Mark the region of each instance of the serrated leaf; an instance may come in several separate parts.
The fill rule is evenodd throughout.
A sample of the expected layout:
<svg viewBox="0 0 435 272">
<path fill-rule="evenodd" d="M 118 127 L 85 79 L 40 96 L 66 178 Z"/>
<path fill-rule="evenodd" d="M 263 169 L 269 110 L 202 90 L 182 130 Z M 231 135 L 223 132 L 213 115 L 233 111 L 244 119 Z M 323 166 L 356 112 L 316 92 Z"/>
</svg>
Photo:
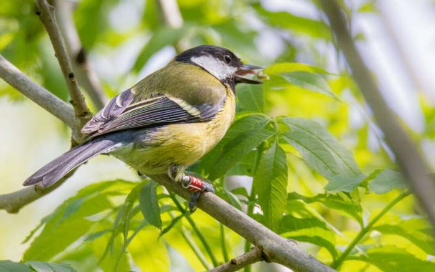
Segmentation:
<svg viewBox="0 0 435 272">
<path fill-rule="evenodd" d="M 222 176 L 234 165 L 252 150 L 260 145 L 264 141 L 271 137 L 274 133 L 268 130 L 264 129 L 252 129 L 244 132 L 225 144 L 221 153 L 214 167 L 210 172 L 209 179 L 213 180 Z"/>
<path fill-rule="evenodd" d="M 355 201 L 348 196 L 343 193 L 339 194 L 319 194 L 312 197 L 307 197 L 294 192 L 288 194 L 288 201 L 297 200 L 301 200 L 308 204 L 316 203 L 320 203 L 327 207 L 341 212 L 349 215 L 355 219 L 363 227 L 363 222 L 361 214 L 362 210 L 361 206 L 359 202 Z"/>
<path fill-rule="evenodd" d="M 267 75 L 278 75 L 283 73 L 290 72 L 304 71 L 309 73 L 326 74 L 330 74 L 330 73 L 321 68 L 302 63 L 283 62 L 285 63 L 276 63 L 266 68 L 264 71 Z"/>
<path fill-rule="evenodd" d="M 298 218 L 294 216 L 290 215 L 285 215 L 282 219 L 279 230 L 280 235 L 284 237 L 294 239 L 298 241 L 311 243 L 325 248 L 329 251 L 334 258 L 337 256 L 337 252 L 335 248 L 335 236 L 333 232 L 329 229 L 325 223 L 319 219 L 315 217 L 310 217 L 306 216 L 303 218 Z"/>
<path fill-rule="evenodd" d="M 352 153 L 348 150 L 339 142 L 324 128 L 315 122 L 307 119 L 299 118 L 284 118 L 280 121 L 287 125 L 291 130 L 284 133 L 283 138 L 297 149 L 307 164 L 330 181 L 333 185 L 328 185 L 330 190 L 335 190 L 352 191 L 364 178 L 364 177 L 355 160 Z"/>
<path fill-rule="evenodd" d="M 158 201 L 156 190 L 158 184 L 153 181 L 149 181 L 141 190 L 139 196 L 140 209 L 144 217 L 150 224 L 154 226 L 160 230 L 162 229 L 162 223 L 160 213 L 160 207 Z"/>
<path fill-rule="evenodd" d="M 286 155 L 283 149 L 279 146 L 277 142 L 273 142 L 275 143 L 266 151 L 261 159 L 256 173 L 254 179 L 255 192 L 258 194 L 260 205 L 263 211 L 266 226 L 267 226 L 273 230 L 277 230 L 287 203 L 287 185 L 288 169 Z"/>
<path fill-rule="evenodd" d="M 330 88 L 326 80 L 320 75 L 315 73 L 311 73 L 303 71 L 296 71 L 294 72 L 290 72 L 282 73 L 281 76 L 290 83 L 294 85 L 302 88 L 308 90 L 326 94 L 336 98 L 336 97 Z"/>
<path fill-rule="evenodd" d="M 369 190 L 377 194 L 381 194 L 386 193 L 394 189 L 403 189 L 407 188 L 403 174 L 400 172 L 389 169 L 385 169 L 376 174 L 373 179 L 369 183 Z"/>
<path fill-rule="evenodd" d="M 77 272 L 70 265 L 66 264 L 49 263 L 45 262 L 35 261 L 29 261 L 25 263 L 27 264 L 33 269 L 37 272 Z"/>
<path fill-rule="evenodd" d="M 26 265 L 22 263 L 18 263 L 7 260 L 1 260 L 0 263 L 0 272 L 32 272 L 30 268 Z"/>
<path fill-rule="evenodd" d="M 263 85 L 243 84 L 237 88 L 236 94 L 237 94 L 238 101 L 237 105 L 239 106 L 242 111 L 246 111 L 264 113 L 264 96 Z"/>
<path fill-rule="evenodd" d="M 367 250 L 364 255 L 350 256 L 346 259 L 353 260 L 357 260 L 366 262 L 375 266 L 383 271 L 412 271 L 427 272 L 431 272 L 435 271 L 435 263 L 419 259 L 406 250 L 402 249 L 392 246 L 381 246 L 383 247 L 372 248 Z"/>
</svg>

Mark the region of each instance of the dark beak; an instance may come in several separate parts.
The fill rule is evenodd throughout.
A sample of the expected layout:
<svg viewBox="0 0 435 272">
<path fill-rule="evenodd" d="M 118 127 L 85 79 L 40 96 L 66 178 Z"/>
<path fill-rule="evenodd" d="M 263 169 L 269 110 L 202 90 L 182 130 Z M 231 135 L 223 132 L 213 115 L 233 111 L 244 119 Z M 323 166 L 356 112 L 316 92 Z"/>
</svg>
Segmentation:
<svg viewBox="0 0 435 272">
<path fill-rule="evenodd" d="M 248 75 L 250 75 L 249 74 L 257 76 L 258 72 L 263 69 L 262 67 L 253 65 L 245 64 L 239 68 L 235 73 L 236 84 L 237 83 L 257 84 L 262 84 L 263 82 L 259 80 L 251 79 L 243 76 Z"/>
</svg>

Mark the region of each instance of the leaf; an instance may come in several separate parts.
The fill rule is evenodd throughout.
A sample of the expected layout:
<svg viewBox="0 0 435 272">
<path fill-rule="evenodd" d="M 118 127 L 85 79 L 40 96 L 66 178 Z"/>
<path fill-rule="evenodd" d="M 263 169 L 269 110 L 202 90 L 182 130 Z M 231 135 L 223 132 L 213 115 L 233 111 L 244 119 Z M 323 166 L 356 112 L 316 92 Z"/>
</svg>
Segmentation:
<svg viewBox="0 0 435 272">
<path fill-rule="evenodd" d="M 256 10 L 262 19 L 266 21 L 269 25 L 274 26 L 280 27 L 286 29 L 299 33 L 308 35 L 314 38 L 319 38 L 329 40 L 331 39 L 331 33 L 329 28 L 324 22 L 316 20 L 309 19 L 304 17 L 296 16 L 288 12 L 271 12 L 264 9 L 258 4 L 253 4 L 254 9 Z"/>
<path fill-rule="evenodd" d="M 231 192 L 224 188 L 224 192 L 228 199 L 230 204 L 239 210 L 242 210 L 242 207 L 240 201 L 236 195 L 235 195 Z"/>
<path fill-rule="evenodd" d="M 400 172 L 389 169 L 385 169 L 377 173 L 369 184 L 369 190 L 377 194 L 381 194 L 386 193 L 394 189 L 403 189 L 407 188 L 403 174 Z"/>
<path fill-rule="evenodd" d="M 264 96 L 263 85 L 243 84 L 237 88 L 236 94 L 237 94 L 238 101 L 237 105 L 239 106 L 241 110 L 246 111 L 264 113 Z"/>
<path fill-rule="evenodd" d="M 264 71 L 267 75 L 279 75 L 283 73 L 290 72 L 298 72 L 302 71 L 310 73 L 325 74 L 330 74 L 330 73 L 321 68 L 302 63 L 283 62 L 285 63 L 276 63 L 266 68 Z"/>
<path fill-rule="evenodd" d="M 0 260 L 0 272 L 32 272 L 30 268 L 26 265 L 22 263 L 18 263 L 7 260 Z"/>
<path fill-rule="evenodd" d="M 154 226 L 160 230 L 162 229 L 162 223 L 160 215 L 160 209 L 159 205 L 156 191 L 157 187 L 157 183 L 153 181 L 149 181 L 141 190 L 139 196 L 140 209 L 144 217 L 150 224 Z"/>
<path fill-rule="evenodd" d="M 216 166 L 221 156 L 224 151 L 224 147 L 229 143 L 244 133 L 251 131 L 258 130 L 263 128 L 270 122 L 270 118 L 264 115 L 256 114 L 251 114 L 253 115 L 248 115 L 234 122 L 218 145 L 203 157 L 198 164 L 193 167 L 192 171 L 196 172 L 201 174 L 201 176 L 210 178 L 211 172 L 216 171 Z M 222 173 L 216 173 L 220 175 Z"/>
<path fill-rule="evenodd" d="M 240 160 L 253 149 L 257 147 L 264 141 L 271 137 L 274 133 L 268 130 L 264 129 L 254 129 L 242 133 L 237 137 L 233 139 L 224 146 L 222 152 L 218 158 L 214 168 L 211 170 L 209 178 L 212 180 L 216 179 L 222 176 L 235 164 Z"/>
<path fill-rule="evenodd" d="M 410 271 L 427 272 L 431 272 L 435 271 L 435 263 L 419 259 L 414 256 L 407 251 L 393 246 L 383 246 L 381 247 L 373 248 L 366 251 L 364 255 L 352 256 L 347 257 L 350 260 L 357 260 L 366 262 L 375 266 L 383 271 Z"/>
<path fill-rule="evenodd" d="M 296 200 L 300 200 L 308 204 L 319 203 L 331 209 L 333 209 L 349 215 L 355 219 L 363 227 L 363 222 L 361 214 L 362 214 L 362 209 L 360 203 L 354 200 L 343 193 L 339 194 L 319 194 L 312 197 L 307 197 L 294 192 L 288 194 L 288 201 Z"/>
<path fill-rule="evenodd" d="M 273 230 L 277 230 L 287 203 L 287 185 L 288 169 L 286 155 L 283 149 L 275 142 L 265 153 L 261 159 L 254 180 L 255 191 L 258 195 L 260 205 L 263 211 L 266 226 L 267 226 Z"/>
<path fill-rule="evenodd" d="M 29 261 L 25 263 L 27 264 L 33 269 L 37 272 L 77 272 L 70 265 L 66 264 L 49 263 L 45 262 L 35 261 Z"/>
<path fill-rule="evenodd" d="M 134 64 L 133 69 L 135 72 L 139 72 L 153 54 L 157 52 L 167 45 L 172 45 L 176 44 L 179 39 L 183 37 L 187 29 L 186 25 L 180 28 L 173 28 L 164 26 L 156 30 L 151 38 L 146 44 L 138 55 Z"/>
<path fill-rule="evenodd" d="M 311 243 L 325 248 L 329 251 L 334 258 L 338 255 L 334 245 L 335 243 L 335 237 L 333 232 L 329 229 L 325 223 L 316 217 L 312 217 L 306 216 L 303 218 L 298 218 L 294 216 L 290 215 L 285 215 L 282 219 L 278 233 L 282 236 L 288 238 L 294 239 L 298 241 Z"/>
<path fill-rule="evenodd" d="M 336 98 L 325 79 L 319 74 L 311 73 L 303 71 L 297 71 L 293 72 L 289 72 L 283 73 L 280 75 L 286 80 L 292 84 L 307 90 L 313 91 L 326 94 Z"/>
<path fill-rule="evenodd" d="M 299 118 L 287 118 L 281 119 L 281 122 L 287 125 L 291 130 L 283 134 L 284 139 L 296 148 L 307 164 L 330 181 L 332 185 L 328 184 L 327 189 L 335 190 L 352 191 L 364 178 L 364 177 L 355 160 L 352 153 L 348 150 L 339 142 L 324 128 L 315 122 L 307 119 Z"/>
<path fill-rule="evenodd" d="M 405 238 L 413 244 L 417 246 L 430 255 L 435 255 L 435 249 L 434 240 L 431 233 L 426 233 L 425 230 L 430 227 L 426 220 L 418 218 L 413 218 L 411 219 L 403 220 L 400 224 L 394 225 L 387 224 L 375 226 L 373 229 L 378 231 L 385 235 L 397 235 Z"/>
</svg>

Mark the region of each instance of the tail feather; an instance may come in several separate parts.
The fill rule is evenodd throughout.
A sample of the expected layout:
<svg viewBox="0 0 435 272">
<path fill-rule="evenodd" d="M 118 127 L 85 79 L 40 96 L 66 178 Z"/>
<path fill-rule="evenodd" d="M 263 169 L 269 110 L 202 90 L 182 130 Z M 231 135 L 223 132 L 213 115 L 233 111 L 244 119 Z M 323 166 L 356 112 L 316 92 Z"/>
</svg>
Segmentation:
<svg viewBox="0 0 435 272">
<path fill-rule="evenodd" d="M 107 138 L 97 138 L 76 147 L 63 154 L 40 169 L 24 182 L 24 186 L 32 185 L 41 182 L 44 187 L 48 187 L 55 183 L 71 171 L 96 155 L 110 151 L 120 145 L 120 142 Z"/>
</svg>

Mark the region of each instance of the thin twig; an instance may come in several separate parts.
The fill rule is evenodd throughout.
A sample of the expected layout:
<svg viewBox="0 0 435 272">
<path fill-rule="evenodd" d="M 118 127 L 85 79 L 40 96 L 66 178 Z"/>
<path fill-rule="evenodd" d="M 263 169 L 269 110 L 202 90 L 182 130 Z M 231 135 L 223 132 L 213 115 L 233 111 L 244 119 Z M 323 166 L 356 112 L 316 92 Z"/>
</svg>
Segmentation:
<svg viewBox="0 0 435 272">
<path fill-rule="evenodd" d="M 230 260 L 229 262 L 214 268 L 214 269 L 209 270 L 208 272 L 231 272 L 236 271 L 242 269 L 242 268 L 252 264 L 263 260 L 262 253 L 262 251 L 258 248 L 256 247 L 251 250 L 247 252 L 242 255 Z"/>
<path fill-rule="evenodd" d="M 417 199 L 427 214 L 432 225 L 435 229 L 435 183 L 429 175 L 430 171 L 427 163 L 409 136 L 400 123 L 397 117 L 390 108 L 386 102 L 372 76 L 369 70 L 366 66 L 354 43 L 347 25 L 344 14 L 336 0 L 319 0 L 330 23 L 331 27 L 352 71 L 352 74 L 359 88 L 372 110 L 375 118 L 381 129 L 384 133 L 386 141 L 394 153 L 400 166 L 403 171 L 409 186 L 416 196 Z"/>
<path fill-rule="evenodd" d="M 16 67 L 2 56 L 0 54 L 0 78 L 1 78 L 10 85 L 37 104 L 62 121 L 73 130 L 75 126 L 75 122 L 74 111 L 72 107 L 35 82 L 24 74 Z"/>
<path fill-rule="evenodd" d="M 84 97 L 80 91 L 69 59 L 67 54 L 65 48 L 55 17 L 53 13 L 54 8 L 45 0 L 35 0 L 38 8 L 37 14 L 38 14 L 48 33 L 63 74 L 67 84 L 75 114 L 79 121 L 77 126 L 81 127 L 91 118 L 91 114 L 85 102 Z"/>
<path fill-rule="evenodd" d="M 104 92 L 97 76 L 87 59 L 87 55 L 83 46 L 82 45 L 72 16 L 74 8 L 77 3 L 67 0 L 55 0 L 54 5 L 56 18 L 65 43 L 68 55 L 71 61 L 71 63 L 79 84 L 89 96 L 95 106 L 98 110 L 104 107 L 108 101 L 108 97 Z"/>
<path fill-rule="evenodd" d="M 384 215 L 400 201 L 411 193 L 407 192 L 403 192 L 389 203 L 385 208 L 380 212 L 364 227 L 352 241 L 341 255 L 336 260 L 332 265 L 333 268 L 339 268 L 343 262 L 350 253 L 356 246 L 360 241 Z"/>
</svg>

